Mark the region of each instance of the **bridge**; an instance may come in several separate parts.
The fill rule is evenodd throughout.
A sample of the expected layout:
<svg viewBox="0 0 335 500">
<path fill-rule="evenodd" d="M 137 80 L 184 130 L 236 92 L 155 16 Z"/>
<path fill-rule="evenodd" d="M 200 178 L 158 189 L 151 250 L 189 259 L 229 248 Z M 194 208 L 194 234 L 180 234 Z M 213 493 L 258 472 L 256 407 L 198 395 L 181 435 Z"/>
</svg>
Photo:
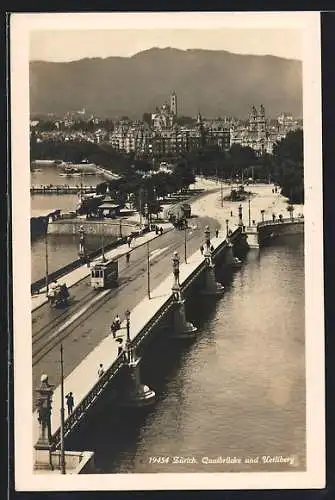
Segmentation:
<svg viewBox="0 0 335 500">
<path fill-rule="evenodd" d="M 304 221 L 302 217 L 277 220 L 266 220 L 246 226 L 243 222 L 242 206 L 240 206 L 237 228 L 231 232 L 221 231 L 219 237 L 209 238 L 205 235 L 205 252 L 202 256 L 198 248 L 190 254 L 184 262 L 178 264 L 172 251 L 169 255 L 169 259 L 173 258 L 173 273 L 162 279 L 152 291 L 150 297 L 144 297 L 135 307 L 130 307 L 121 325 L 120 336 L 123 340 L 123 351 L 118 353 L 118 344 L 110 334 L 103 339 L 64 380 L 64 393 L 73 392 L 76 399 L 74 411 L 64 421 L 64 437 L 70 436 L 86 418 L 106 392 L 107 388 L 117 404 L 125 406 L 140 406 L 155 403 L 155 392 L 140 382 L 140 364 L 146 341 L 153 335 L 168 335 L 171 331 L 174 338 L 192 339 L 196 334 L 196 328 L 186 318 L 184 305 L 185 301 L 196 285 L 206 295 L 220 296 L 224 291 L 222 286 L 215 281 L 215 263 L 223 259 L 227 266 L 233 263 L 233 250 L 235 246 L 242 245 L 259 248 L 270 237 L 302 230 Z M 56 453 L 62 441 L 60 416 L 61 402 L 61 388 L 57 387 L 53 394 L 53 410 L 50 416 L 50 438 L 47 444 Z M 38 424 L 36 412 L 33 413 L 35 450 L 46 445 L 41 443 L 41 430 Z M 120 377 L 127 382 L 121 392 L 115 388 L 115 382 Z M 97 368 L 101 362 L 106 370 L 101 378 L 97 378 Z"/>
<path fill-rule="evenodd" d="M 58 195 L 63 194 L 75 194 L 80 193 L 87 194 L 96 192 L 96 186 L 91 186 L 83 185 L 85 186 L 77 185 L 67 185 L 37 185 L 31 186 L 30 191 L 31 195 L 37 194 L 42 195 L 40 194 L 47 195 L 54 194 Z"/>
<path fill-rule="evenodd" d="M 142 406 L 153 403 L 155 399 L 155 392 L 141 383 L 139 374 L 140 358 L 141 352 L 146 341 L 156 330 L 157 326 L 166 326 L 166 318 L 173 329 L 173 338 L 192 338 L 196 333 L 196 328 L 185 319 L 184 297 L 188 289 L 203 275 L 203 293 L 207 295 L 222 295 L 224 291 L 223 287 L 215 281 L 214 262 L 224 253 L 228 259 L 232 260 L 232 247 L 243 238 L 242 228 L 238 228 L 228 237 L 219 237 L 210 241 L 209 230 L 206 241 L 208 242 L 203 255 L 198 250 L 187 259 L 187 263 L 180 264 L 178 255 L 174 254 L 173 271 L 173 280 L 170 276 L 152 291 L 151 295 L 140 302 L 122 322 L 120 332 L 125 342 L 124 349 L 119 353 L 117 349 L 117 344 L 111 335 L 105 338 L 67 378 L 64 384 L 65 393 L 71 391 L 75 394 L 78 401 L 74 410 L 64 422 L 64 437 L 69 436 L 86 417 L 88 413 L 111 385 L 120 372 L 127 370 L 129 374 L 129 385 L 124 394 L 115 395 L 116 402 L 124 406 Z M 53 410 L 51 415 L 50 426 L 54 430 L 51 434 L 50 444 L 53 450 L 59 448 L 61 441 L 60 412 L 61 388 L 57 387 L 53 395 Z M 35 433 L 35 447 L 39 448 L 43 443 L 37 422 L 36 411 L 33 416 Z M 97 379 L 96 369 L 102 361 L 106 371 L 101 378 Z M 166 330 L 161 334 L 167 334 Z"/>
</svg>

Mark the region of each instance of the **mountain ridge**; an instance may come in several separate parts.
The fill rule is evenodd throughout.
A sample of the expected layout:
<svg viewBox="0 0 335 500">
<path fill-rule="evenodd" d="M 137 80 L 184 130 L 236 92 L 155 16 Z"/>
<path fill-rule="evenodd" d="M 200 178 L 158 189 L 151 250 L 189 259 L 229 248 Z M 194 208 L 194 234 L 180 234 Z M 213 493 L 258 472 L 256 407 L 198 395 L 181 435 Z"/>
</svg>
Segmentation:
<svg viewBox="0 0 335 500">
<path fill-rule="evenodd" d="M 298 60 L 282 58 L 271 55 L 258 55 L 236 54 L 226 51 L 215 51 L 204 49 L 192 49 L 182 50 L 169 47 L 163 48 L 153 47 L 128 57 L 112 56 L 105 58 L 94 57 L 65 62 L 31 61 L 29 66 L 30 76 L 30 108 L 31 114 L 52 112 L 59 115 L 85 107 L 89 112 L 93 112 L 102 117 L 108 116 L 114 118 L 126 115 L 132 118 L 141 118 L 143 113 L 154 111 L 155 107 L 168 99 L 171 92 L 175 90 L 178 97 L 179 114 L 194 116 L 199 108 L 204 116 L 230 115 L 240 117 L 246 117 L 252 105 L 264 104 L 268 116 L 276 116 L 282 111 L 290 110 L 296 116 L 302 116 L 302 63 Z"/>
</svg>

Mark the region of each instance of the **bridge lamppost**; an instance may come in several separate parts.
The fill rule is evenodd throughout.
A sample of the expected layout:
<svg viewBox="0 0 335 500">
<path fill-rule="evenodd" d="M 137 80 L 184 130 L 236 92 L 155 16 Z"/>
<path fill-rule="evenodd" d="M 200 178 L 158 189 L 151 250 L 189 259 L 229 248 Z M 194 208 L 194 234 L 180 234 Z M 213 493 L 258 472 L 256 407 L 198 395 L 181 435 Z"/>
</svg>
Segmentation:
<svg viewBox="0 0 335 500">
<path fill-rule="evenodd" d="M 36 389 L 37 395 L 37 399 L 36 403 L 38 415 L 38 421 L 40 425 L 39 430 L 39 438 L 35 446 L 35 450 L 49 450 L 49 461 L 50 469 L 53 470 L 53 466 L 51 458 L 51 447 L 52 443 L 51 424 L 51 420 L 52 398 L 54 390 L 54 386 L 50 385 L 48 381 L 48 374 L 42 374 L 40 381 L 40 385 L 38 389 Z"/>
<path fill-rule="evenodd" d="M 130 312 L 128 309 L 125 311 L 126 325 L 126 342 L 129 343 L 130 343 Z"/>
<path fill-rule="evenodd" d="M 60 375 L 61 381 L 61 406 L 60 410 L 61 424 L 60 428 L 61 448 L 61 472 L 62 474 L 66 474 L 65 458 L 64 441 L 64 435 L 65 419 L 64 412 L 65 414 L 64 405 L 64 373 L 63 350 L 63 344 L 61 344 L 60 349 L 60 363 L 61 377 Z"/>
<path fill-rule="evenodd" d="M 230 235 L 229 234 L 229 219 L 226 219 L 225 223 L 226 221 L 226 236 Z"/>
<path fill-rule="evenodd" d="M 243 209 L 241 203 L 238 208 L 238 216 L 239 220 L 238 221 L 238 225 L 239 227 L 243 227 Z"/>
<path fill-rule="evenodd" d="M 86 256 L 86 249 L 85 244 L 86 240 L 86 236 L 85 232 L 84 227 L 82 224 L 79 229 L 79 233 L 80 237 L 79 238 L 79 258 L 83 260 Z"/>
<path fill-rule="evenodd" d="M 248 224 L 250 228 L 251 226 L 251 201 L 249 197 L 248 202 L 248 222 L 249 222 Z"/>
<path fill-rule="evenodd" d="M 261 212 L 262 222 L 264 222 L 264 218 L 265 210 L 263 209 L 259 212 Z"/>
<path fill-rule="evenodd" d="M 187 231 L 188 225 L 187 220 L 185 220 L 184 229 L 184 258 L 186 264 L 187 262 Z"/>
<path fill-rule="evenodd" d="M 208 224 L 205 228 L 204 234 L 205 236 L 205 243 L 207 248 L 211 247 L 210 246 L 210 230 Z"/>
<path fill-rule="evenodd" d="M 45 240 L 45 277 L 46 291 L 47 296 L 49 292 L 49 281 L 48 262 L 48 232 L 46 227 Z"/>
<path fill-rule="evenodd" d="M 148 240 L 146 245 L 147 249 L 147 294 L 149 299 L 151 298 L 150 293 L 150 251 L 149 242 Z"/>
<path fill-rule="evenodd" d="M 174 280 L 172 288 L 173 293 L 176 300 L 180 300 L 180 291 L 179 272 L 180 274 L 179 268 L 180 260 L 179 255 L 177 251 L 175 251 L 172 258 L 173 272 Z"/>
</svg>

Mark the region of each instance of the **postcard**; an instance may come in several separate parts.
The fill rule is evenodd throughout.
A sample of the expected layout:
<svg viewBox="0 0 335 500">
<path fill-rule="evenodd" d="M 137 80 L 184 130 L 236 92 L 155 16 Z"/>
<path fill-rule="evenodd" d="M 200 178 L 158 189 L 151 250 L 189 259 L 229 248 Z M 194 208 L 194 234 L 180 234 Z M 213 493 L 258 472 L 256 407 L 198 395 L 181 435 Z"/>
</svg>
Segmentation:
<svg viewBox="0 0 335 500">
<path fill-rule="evenodd" d="M 324 488 L 325 482 L 323 251 L 321 108 L 320 12 L 187 12 L 159 13 L 17 13 L 10 16 L 10 53 L 12 194 L 15 489 L 19 491 L 218 490 Z"/>
</svg>

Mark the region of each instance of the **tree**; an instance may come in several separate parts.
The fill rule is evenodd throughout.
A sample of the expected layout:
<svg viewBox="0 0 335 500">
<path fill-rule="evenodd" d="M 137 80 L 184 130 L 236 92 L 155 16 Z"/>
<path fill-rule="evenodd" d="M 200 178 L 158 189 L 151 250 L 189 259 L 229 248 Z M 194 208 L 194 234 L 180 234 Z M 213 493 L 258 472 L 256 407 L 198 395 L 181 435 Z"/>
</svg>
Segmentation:
<svg viewBox="0 0 335 500">
<path fill-rule="evenodd" d="M 283 195 L 289 198 L 290 203 L 304 203 L 304 174 L 303 143 L 303 131 L 300 129 L 289 133 L 288 133 L 286 137 L 274 145 L 273 152 L 275 171 L 275 179 L 281 187 L 281 191 Z"/>
<path fill-rule="evenodd" d="M 176 178 L 177 187 L 182 190 L 187 190 L 191 184 L 195 182 L 195 177 L 192 169 L 186 160 L 179 160 L 175 167 L 174 168 L 173 174 Z"/>
</svg>

